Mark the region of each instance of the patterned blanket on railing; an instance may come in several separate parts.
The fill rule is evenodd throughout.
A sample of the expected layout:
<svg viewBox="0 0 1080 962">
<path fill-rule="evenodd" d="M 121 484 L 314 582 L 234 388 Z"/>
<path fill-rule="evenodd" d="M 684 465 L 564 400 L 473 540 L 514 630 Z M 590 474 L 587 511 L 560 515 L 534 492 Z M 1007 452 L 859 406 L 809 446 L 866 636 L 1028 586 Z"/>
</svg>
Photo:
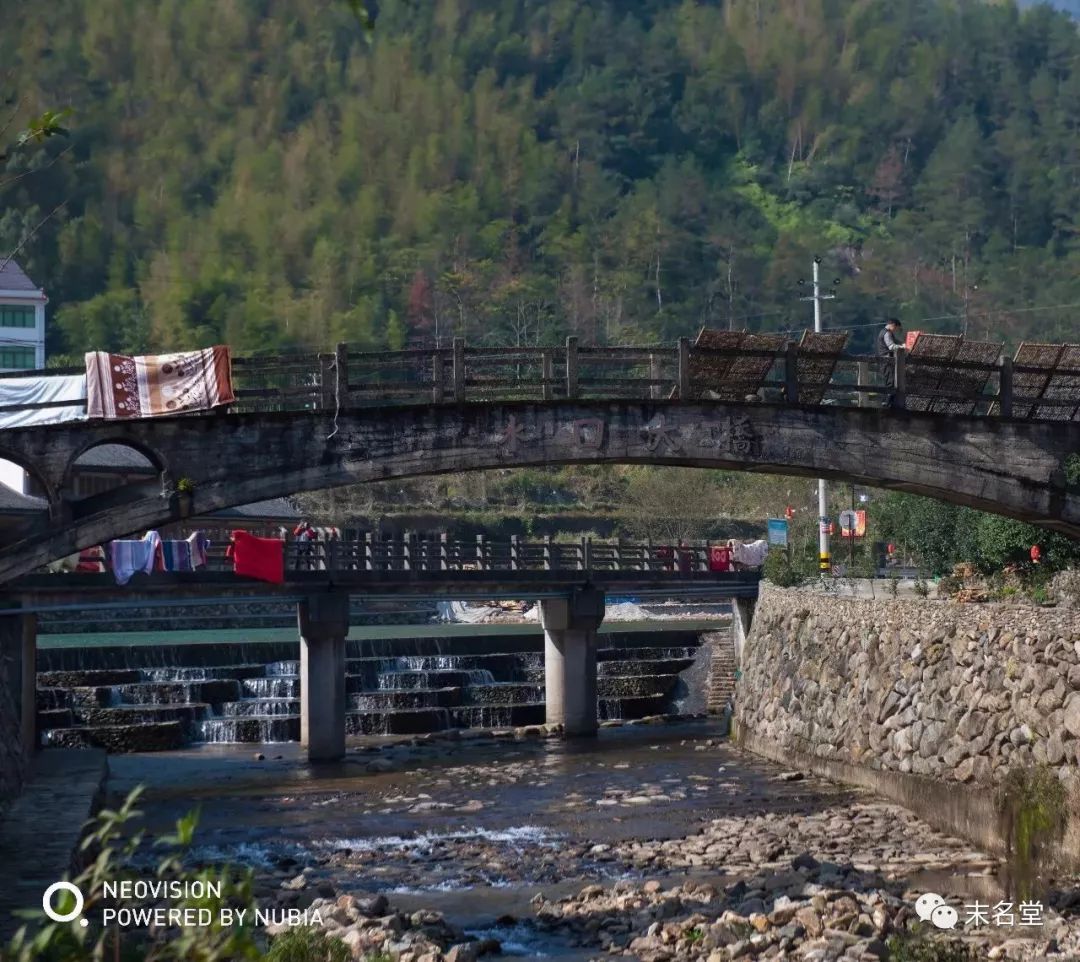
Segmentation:
<svg viewBox="0 0 1080 962">
<path fill-rule="evenodd" d="M 229 348 L 224 345 L 192 352 L 132 357 L 101 352 L 89 352 L 85 355 L 89 418 L 120 419 L 163 416 L 208 409 L 235 401 L 231 380 Z"/>
</svg>

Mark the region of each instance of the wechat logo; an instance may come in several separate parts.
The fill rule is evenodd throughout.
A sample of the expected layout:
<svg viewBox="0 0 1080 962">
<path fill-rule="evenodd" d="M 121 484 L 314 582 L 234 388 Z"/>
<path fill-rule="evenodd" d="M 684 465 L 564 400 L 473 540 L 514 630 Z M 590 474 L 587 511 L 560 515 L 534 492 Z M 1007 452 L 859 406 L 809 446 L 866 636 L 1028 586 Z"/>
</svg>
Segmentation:
<svg viewBox="0 0 1080 962">
<path fill-rule="evenodd" d="M 931 923 L 939 929 L 954 929 L 959 919 L 957 911 L 946 903 L 941 896 L 935 893 L 924 893 L 916 902 L 915 909 L 920 919 Z"/>
</svg>

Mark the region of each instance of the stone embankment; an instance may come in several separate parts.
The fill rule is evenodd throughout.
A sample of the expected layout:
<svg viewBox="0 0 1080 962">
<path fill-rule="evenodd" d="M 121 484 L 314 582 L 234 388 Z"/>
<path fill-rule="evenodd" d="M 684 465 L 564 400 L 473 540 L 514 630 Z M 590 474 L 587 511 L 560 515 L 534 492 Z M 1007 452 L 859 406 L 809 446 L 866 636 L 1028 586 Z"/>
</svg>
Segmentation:
<svg viewBox="0 0 1080 962">
<path fill-rule="evenodd" d="M 1061 820 L 1075 812 L 1080 758 L 1080 621 L 1072 609 L 1014 604 L 956 604 L 947 602 L 849 599 L 811 590 L 781 590 L 767 584 L 763 589 L 744 650 L 736 702 L 736 731 L 743 744 L 774 759 L 807 765 L 820 773 L 863 784 L 911 806 L 929 820 L 1001 851 L 1011 844 L 1001 785 L 1027 781 L 1040 769 L 1054 772 L 1064 785 Z M 1080 860 L 1080 833 L 1073 814 L 1061 851 Z"/>
<path fill-rule="evenodd" d="M 766 585 L 759 602 L 744 655 L 736 716 L 742 727 L 778 745 L 858 765 L 961 782 L 1000 782 L 1011 769 L 1045 763 L 1064 776 L 1075 774 L 1080 752 L 1080 620 L 1069 610 L 1005 604 L 967 605 L 949 603 L 844 599 L 812 591 L 785 591 Z"/>
</svg>

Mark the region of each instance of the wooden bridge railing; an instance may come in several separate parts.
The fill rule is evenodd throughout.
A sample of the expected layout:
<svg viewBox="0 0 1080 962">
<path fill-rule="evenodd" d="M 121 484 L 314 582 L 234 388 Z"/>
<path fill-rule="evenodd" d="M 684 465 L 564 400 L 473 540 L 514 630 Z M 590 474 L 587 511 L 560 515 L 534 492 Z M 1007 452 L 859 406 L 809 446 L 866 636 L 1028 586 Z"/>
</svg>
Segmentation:
<svg viewBox="0 0 1080 962">
<path fill-rule="evenodd" d="M 945 413 L 964 413 L 1069 420 L 1080 415 L 1080 365 L 1053 369 L 1020 364 L 1003 355 L 991 363 L 896 354 L 891 361 L 894 387 L 886 387 L 881 357 L 840 352 L 804 352 L 795 341 L 778 348 L 701 348 L 682 338 L 675 347 L 583 347 L 572 337 L 559 347 L 509 348 L 468 348 L 463 339 L 455 339 L 450 347 L 389 352 L 353 352 L 341 344 L 336 352 L 275 363 L 237 360 L 238 410 L 323 410 L 356 406 L 531 400 L 650 399 L 719 399 L 772 403 L 879 406 L 891 395 L 893 408 Z M 717 384 L 696 373 L 705 358 L 742 359 L 728 366 L 732 374 Z M 824 382 L 820 378 L 820 364 L 828 363 Z"/>
<path fill-rule="evenodd" d="M 561 346 L 507 348 L 470 347 L 459 337 L 446 347 L 385 352 L 356 352 L 341 343 L 333 353 L 234 358 L 233 369 L 237 401 L 229 409 L 238 412 L 322 411 L 361 406 L 525 400 L 652 399 L 710 400 L 879 407 L 891 394 L 893 407 L 918 411 L 1064 420 L 1080 417 L 1080 345 L 1024 345 L 1015 360 L 999 355 L 988 362 L 985 342 L 966 342 L 982 360 L 965 360 L 961 350 L 946 358 L 898 352 L 891 361 L 894 388 L 885 387 L 882 358 L 802 347 L 770 335 L 767 347 L 706 347 L 682 337 L 674 347 L 589 347 L 570 336 Z M 1023 362 L 1043 349 L 1058 349 L 1051 366 Z"/>
</svg>

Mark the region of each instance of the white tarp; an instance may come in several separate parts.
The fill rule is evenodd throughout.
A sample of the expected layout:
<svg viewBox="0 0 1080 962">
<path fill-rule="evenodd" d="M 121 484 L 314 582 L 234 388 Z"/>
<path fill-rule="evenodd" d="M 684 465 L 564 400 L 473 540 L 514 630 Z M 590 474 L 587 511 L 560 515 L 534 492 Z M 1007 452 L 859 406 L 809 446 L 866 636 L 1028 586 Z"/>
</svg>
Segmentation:
<svg viewBox="0 0 1080 962">
<path fill-rule="evenodd" d="M 0 378 L 0 430 L 19 427 L 39 425 L 86 419 L 86 401 L 87 395 L 85 374 Z M 31 407 L 35 405 L 70 400 L 70 405 L 47 407 Z"/>
</svg>

